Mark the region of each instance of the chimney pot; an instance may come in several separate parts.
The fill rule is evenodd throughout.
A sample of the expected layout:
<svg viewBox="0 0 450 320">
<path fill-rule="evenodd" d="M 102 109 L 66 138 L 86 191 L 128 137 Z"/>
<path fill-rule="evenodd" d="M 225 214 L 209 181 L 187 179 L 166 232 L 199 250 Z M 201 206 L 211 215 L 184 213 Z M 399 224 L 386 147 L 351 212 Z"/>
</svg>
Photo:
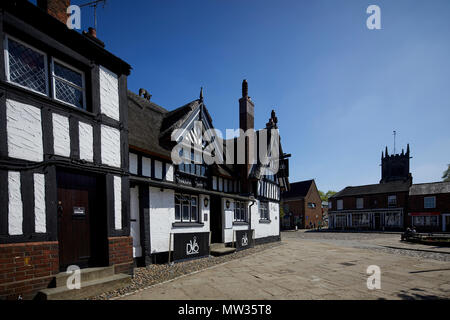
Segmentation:
<svg viewBox="0 0 450 320">
<path fill-rule="evenodd" d="M 96 29 L 92 27 L 89 27 L 88 30 L 89 35 L 91 35 L 93 37 L 97 38 L 97 36 Z"/>
<path fill-rule="evenodd" d="M 61 22 L 65 24 L 66 24 L 68 16 L 67 11 L 67 9 L 70 5 L 70 0 L 37 0 L 37 6 L 43 10 L 48 14 L 59 20 Z"/>
</svg>

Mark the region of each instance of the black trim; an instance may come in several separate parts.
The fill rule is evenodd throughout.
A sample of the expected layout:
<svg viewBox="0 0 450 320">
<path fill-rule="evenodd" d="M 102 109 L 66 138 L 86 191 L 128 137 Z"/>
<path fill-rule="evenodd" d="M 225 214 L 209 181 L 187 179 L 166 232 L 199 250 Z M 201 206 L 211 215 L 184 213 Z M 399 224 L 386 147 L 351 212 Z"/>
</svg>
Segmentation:
<svg viewBox="0 0 450 320">
<path fill-rule="evenodd" d="M 98 115 L 100 114 L 100 82 L 99 69 L 100 69 L 98 65 L 93 65 L 90 72 L 91 76 L 91 85 L 92 91 L 91 89 L 92 112 L 93 114 Z"/>
<path fill-rule="evenodd" d="M 122 235 L 125 236 L 129 236 L 130 234 L 130 185 L 129 178 L 128 176 L 119 177 L 121 178 L 121 185 L 122 219 Z"/>
<path fill-rule="evenodd" d="M 33 172 L 29 171 L 20 172 L 21 193 L 23 209 L 23 221 L 22 232 L 24 236 L 30 235 L 35 232 L 34 195 L 34 179 Z"/>
<path fill-rule="evenodd" d="M 74 159 L 79 160 L 80 158 L 80 151 L 79 130 L 79 123 L 78 119 L 70 115 L 69 120 L 69 125 L 70 147 L 70 157 Z"/>
<path fill-rule="evenodd" d="M 41 114 L 41 122 L 42 128 L 43 144 L 44 160 L 47 160 L 51 157 L 49 156 L 54 154 L 54 146 L 53 129 L 53 125 L 51 108 L 46 107 L 42 109 Z"/>
<path fill-rule="evenodd" d="M 4 41 L 3 35 L 0 39 L 0 80 L 5 81 L 6 81 L 6 70 L 4 52 Z M 2 35 L 4 34 L 3 25 L 3 19 L 4 21 L 3 15 L 3 11 L 0 11 L 0 35 Z"/>
<path fill-rule="evenodd" d="M 144 264 L 147 265 L 151 264 L 151 250 L 150 227 L 150 212 L 149 208 L 150 204 L 149 191 L 149 187 L 142 183 L 139 187 L 139 207 L 140 229 L 140 239 L 142 250 L 142 255 L 144 260 Z"/>
<path fill-rule="evenodd" d="M 8 236 L 8 233 L 8 179 L 8 171 L 0 170 L 0 235 Z"/>
<path fill-rule="evenodd" d="M 174 222 L 173 224 L 172 222 L 172 227 L 177 228 L 182 228 L 199 227 L 203 227 L 204 225 L 204 223 L 196 222 Z"/>
<path fill-rule="evenodd" d="M 8 155 L 7 128 L 7 121 L 6 100 L 6 93 L 4 90 L 0 90 L 0 158 L 6 158 Z M 4 60 L 2 60 L 1 62 L 0 60 L 0 65 L 2 65 Z"/>
<path fill-rule="evenodd" d="M 46 168 L 45 181 L 45 186 L 46 208 L 46 229 L 48 236 L 48 240 L 55 241 L 58 239 L 57 210 L 57 189 L 56 168 L 55 166 L 51 166 Z"/>
<path fill-rule="evenodd" d="M 107 216 L 108 232 L 108 237 L 112 237 L 117 235 L 115 231 L 115 227 L 114 206 L 114 176 L 111 174 L 106 174 L 105 181 L 106 187 L 105 185 L 106 199 L 106 212 Z"/>
<path fill-rule="evenodd" d="M 101 160 L 101 127 L 100 123 L 95 123 L 93 126 L 93 155 L 94 163 L 97 165 L 101 165 L 102 161 Z"/>
</svg>

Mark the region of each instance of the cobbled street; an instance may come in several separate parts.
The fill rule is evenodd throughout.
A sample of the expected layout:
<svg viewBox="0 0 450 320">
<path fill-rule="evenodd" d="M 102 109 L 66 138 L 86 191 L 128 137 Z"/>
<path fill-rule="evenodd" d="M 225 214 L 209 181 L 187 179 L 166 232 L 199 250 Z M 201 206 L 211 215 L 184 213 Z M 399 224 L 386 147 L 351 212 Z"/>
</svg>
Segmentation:
<svg viewBox="0 0 450 320">
<path fill-rule="evenodd" d="M 127 295 L 122 299 L 192 299 L 196 300 L 209 299 L 365 299 L 450 299 L 450 248 L 436 247 L 400 242 L 400 234 L 319 232 L 296 231 L 298 232 L 282 232 L 282 244 L 220 265 Z M 367 286 L 367 268 L 374 265 L 381 269 L 381 289 L 369 290 Z"/>
</svg>

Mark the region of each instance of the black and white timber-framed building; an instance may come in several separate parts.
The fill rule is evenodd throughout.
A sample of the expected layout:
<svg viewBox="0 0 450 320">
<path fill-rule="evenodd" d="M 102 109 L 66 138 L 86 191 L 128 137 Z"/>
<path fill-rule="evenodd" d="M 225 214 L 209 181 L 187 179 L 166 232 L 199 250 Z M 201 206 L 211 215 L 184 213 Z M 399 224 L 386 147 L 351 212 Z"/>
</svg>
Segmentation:
<svg viewBox="0 0 450 320">
<path fill-rule="evenodd" d="M 71 1 L 38 1 L 38 7 L 27 1 L 8 1 L 0 3 L 0 132 L 0 251 L 4 266 L 0 280 L 0 298 L 19 296 L 26 297 L 40 289 L 47 287 L 53 276 L 71 264 L 82 267 L 115 266 L 117 272 L 130 272 L 132 266 L 129 215 L 127 81 L 131 66 L 107 51 L 93 30 L 82 34 L 68 28 L 63 20 L 56 14 L 62 5 L 62 17 Z M 123 254 L 117 253 L 118 244 L 127 251 Z"/>
<path fill-rule="evenodd" d="M 211 239 L 205 243 L 232 245 L 239 241 L 238 237 L 241 235 L 257 243 L 280 240 L 279 205 L 281 191 L 289 187 L 287 161 L 280 145 L 280 163 L 285 164 L 286 168 L 273 175 L 263 175 L 260 160 L 255 164 L 219 164 L 207 165 L 201 161 L 174 165 L 171 158 L 171 152 L 174 145 L 172 137 L 176 130 L 187 135 L 193 146 L 195 140 L 206 149 L 208 143 L 218 143 L 201 141 L 205 132 L 195 125 L 196 121 L 201 122 L 203 130 L 213 129 L 212 119 L 204 102 L 202 91 L 199 98 L 175 110 L 169 111 L 137 94 L 130 92 L 128 94 L 130 132 L 129 136 L 130 150 L 130 177 L 131 229 L 134 257 L 143 264 L 167 262 L 169 253 L 175 254 L 177 238 L 186 235 L 183 239 L 189 243 L 194 237 L 198 240 L 205 236 Z M 243 95 L 239 101 L 240 128 L 245 131 L 249 129 L 254 131 L 254 105 L 247 92 L 247 81 L 243 81 Z M 277 128 L 277 119 L 273 111 L 266 129 Z M 225 141 L 222 146 L 214 145 L 215 151 L 222 148 L 224 155 L 237 154 L 227 150 Z M 173 140 L 179 140 L 177 135 Z"/>
</svg>

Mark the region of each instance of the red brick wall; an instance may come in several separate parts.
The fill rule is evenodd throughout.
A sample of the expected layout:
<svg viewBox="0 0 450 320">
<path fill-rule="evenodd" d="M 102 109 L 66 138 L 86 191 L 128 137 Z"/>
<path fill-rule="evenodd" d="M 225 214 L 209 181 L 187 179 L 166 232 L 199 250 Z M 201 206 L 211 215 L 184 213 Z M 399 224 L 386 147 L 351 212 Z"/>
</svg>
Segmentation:
<svg viewBox="0 0 450 320">
<path fill-rule="evenodd" d="M 55 274 L 59 273 L 59 261 L 58 242 L 36 242 L 34 243 L 0 244 L 0 300 L 9 299 L 17 299 L 20 295 L 24 299 L 29 299 L 33 298 L 36 292 L 47 287 Z"/>
<path fill-rule="evenodd" d="M 310 221 L 313 227 L 318 227 L 320 221 L 323 226 L 321 199 L 317 189 L 313 184 L 305 198 L 305 215 L 309 218 L 305 220 L 305 227 L 310 229 Z M 315 208 L 309 208 L 307 203 L 315 203 Z"/>
<path fill-rule="evenodd" d="M 133 270 L 133 239 L 129 236 L 124 237 L 114 237 L 108 238 L 109 246 L 109 266 L 115 265 L 115 273 L 126 273 L 131 274 Z"/>
</svg>

